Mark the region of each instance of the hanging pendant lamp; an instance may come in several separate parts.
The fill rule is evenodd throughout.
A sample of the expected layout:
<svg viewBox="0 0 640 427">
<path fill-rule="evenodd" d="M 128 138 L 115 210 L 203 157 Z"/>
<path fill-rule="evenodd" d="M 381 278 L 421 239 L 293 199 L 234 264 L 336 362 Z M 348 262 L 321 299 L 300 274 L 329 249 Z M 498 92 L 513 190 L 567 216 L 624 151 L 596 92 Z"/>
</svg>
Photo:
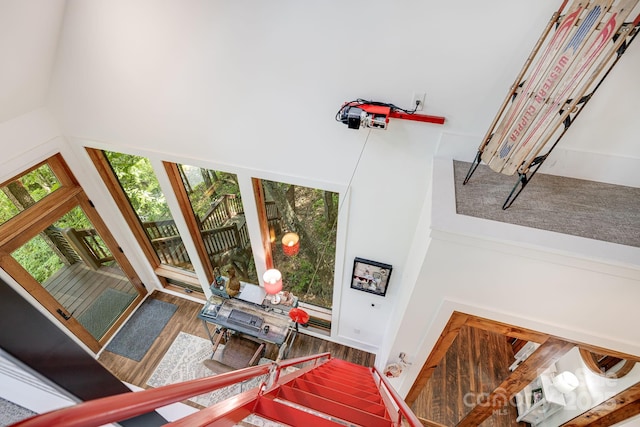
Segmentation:
<svg viewBox="0 0 640 427">
<path fill-rule="evenodd" d="M 282 241 L 282 246 L 284 254 L 288 256 L 292 256 L 296 255 L 299 251 L 299 245 L 300 247 L 299 239 L 299 235 L 294 232 L 288 232 L 283 236 Z"/>
</svg>

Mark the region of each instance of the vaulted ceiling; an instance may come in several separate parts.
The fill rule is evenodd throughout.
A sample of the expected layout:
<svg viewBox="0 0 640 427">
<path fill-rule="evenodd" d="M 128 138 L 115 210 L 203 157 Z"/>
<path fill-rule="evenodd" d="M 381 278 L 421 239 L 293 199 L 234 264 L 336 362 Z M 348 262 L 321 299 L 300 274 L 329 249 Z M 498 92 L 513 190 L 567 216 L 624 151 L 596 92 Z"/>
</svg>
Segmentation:
<svg viewBox="0 0 640 427">
<path fill-rule="evenodd" d="M 44 105 L 46 101 L 52 69 L 54 64 L 65 6 L 65 0 L 30 1 L 12 0 L 3 0 L 0 4 L 0 55 L 2 65 L 0 67 L 0 123 Z"/>
</svg>

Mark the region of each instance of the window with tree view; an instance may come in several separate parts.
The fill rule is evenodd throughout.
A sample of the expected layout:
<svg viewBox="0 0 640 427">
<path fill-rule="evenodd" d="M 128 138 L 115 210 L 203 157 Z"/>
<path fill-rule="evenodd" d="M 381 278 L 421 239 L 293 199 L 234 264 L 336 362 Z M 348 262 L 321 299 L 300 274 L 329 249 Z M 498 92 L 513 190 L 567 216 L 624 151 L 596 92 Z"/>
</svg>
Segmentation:
<svg viewBox="0 0 640 427">
<path fill-rule="evenodd" d="M 0 225 L 7 221 L 53 192 L 61 186 L 59 181 L 51 169 L 49 165 L 45 163 L 12 181 L 3 186 L 0 195 Z"/>
<path fill-rule="evenodd" d="M 293 293 L 302 302 L 331 309 L 333 292 L 339 194 L 334 192 L 262 179 L 265 209 L 267 217 L 274 267 L 283 272 L 283 289 Z M 289 232 L 295 232 L 299 239 L 299 247 L 294 255 L 283 246 L 282 238 Z"/>
<path fill-rule="evenodd" d="M 103 151 L 108 161 L 142 226 L 151 244 L 161 263 L 190 271 L 195 271 L 179 233 L 151 164 L 147 158 L 128 154 Z"/>
<path fill-rule="evenodd" d="M 239 188 L 237 175 L 188 165 L 177 165 L 181 180 L 190 203 L 199 235 L 212 269 L 217 269 L 223 276 L 229 276 L 230 268 L 234 269 L 237 277 L 242 281 L 257 284 L 258 280 Z"/>
</svg>

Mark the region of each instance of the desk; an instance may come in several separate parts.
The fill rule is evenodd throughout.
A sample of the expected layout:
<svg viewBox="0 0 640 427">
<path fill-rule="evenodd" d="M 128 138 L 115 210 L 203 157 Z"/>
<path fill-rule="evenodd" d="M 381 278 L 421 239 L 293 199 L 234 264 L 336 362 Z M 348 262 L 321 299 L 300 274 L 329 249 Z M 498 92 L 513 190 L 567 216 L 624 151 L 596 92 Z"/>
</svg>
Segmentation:
<svg viewBox="0 0 640 427">
<path fill-rule="evenodd" d="M 256 340 L 274 344 L 284 350 L 283 345 L 292 332 L 290 326 L 292 322 L 288 315 L 288 310 L 253 303 L 237 298 L 225 298 L 215 294 L 209 299 L 197 317 L 201 319 L 212 344 L 214 353 L 220 343 L 223 332 L 228 330 L 237 332 Z M 212 332 L 210 324 L 216 325 L 216 329 Z M 256 286 L 247 284 L 244 286 Z"/>
</svg>

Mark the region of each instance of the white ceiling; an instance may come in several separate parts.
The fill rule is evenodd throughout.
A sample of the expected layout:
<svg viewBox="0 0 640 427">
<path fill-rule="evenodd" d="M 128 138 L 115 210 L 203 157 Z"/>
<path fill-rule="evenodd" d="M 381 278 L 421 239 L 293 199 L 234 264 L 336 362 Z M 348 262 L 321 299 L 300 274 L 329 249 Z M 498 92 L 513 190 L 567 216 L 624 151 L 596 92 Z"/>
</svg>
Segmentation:
<svg viewBox="0 0 640 427">
<path fill-rule="evenodd" d="M 50 78 L 55 58 L 66 1 L 62 0 L 0 0 L 0 56 L 1 60 L 0 73 L 0 123 L 44 105 L 48 91 Z"/>
</svg>

